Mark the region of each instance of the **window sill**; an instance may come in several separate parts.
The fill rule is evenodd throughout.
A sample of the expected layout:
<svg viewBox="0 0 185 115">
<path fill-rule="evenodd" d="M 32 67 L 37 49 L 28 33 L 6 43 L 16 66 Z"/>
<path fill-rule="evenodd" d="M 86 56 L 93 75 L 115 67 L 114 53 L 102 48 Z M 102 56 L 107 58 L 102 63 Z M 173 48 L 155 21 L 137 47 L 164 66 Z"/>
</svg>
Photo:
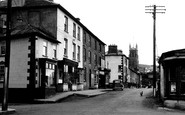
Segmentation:
<svg viewBox="0 0 185 115">
<path fill-rule="evenodd" d="M 41 55 L 46 58 L 49 56 Z"/>
<path fill-rule="evenodd" d="M 62 55 L 66 58 L 68 58 L 68 56 L 66 55 Z"/>
</svg>

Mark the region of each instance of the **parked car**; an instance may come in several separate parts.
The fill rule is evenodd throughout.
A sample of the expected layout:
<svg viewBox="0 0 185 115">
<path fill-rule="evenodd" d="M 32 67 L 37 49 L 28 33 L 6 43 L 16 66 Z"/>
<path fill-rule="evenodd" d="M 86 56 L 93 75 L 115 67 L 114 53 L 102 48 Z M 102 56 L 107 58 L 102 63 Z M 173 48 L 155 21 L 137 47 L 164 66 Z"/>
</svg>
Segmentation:
<svg viewBox="0 0 185 115">
<path fill-rule="evenodd" d="M 121 80 L 114 80 L 113 83 L 113 90 L 122 90 L 123 92 L 124 86 Z"/>
</svg>

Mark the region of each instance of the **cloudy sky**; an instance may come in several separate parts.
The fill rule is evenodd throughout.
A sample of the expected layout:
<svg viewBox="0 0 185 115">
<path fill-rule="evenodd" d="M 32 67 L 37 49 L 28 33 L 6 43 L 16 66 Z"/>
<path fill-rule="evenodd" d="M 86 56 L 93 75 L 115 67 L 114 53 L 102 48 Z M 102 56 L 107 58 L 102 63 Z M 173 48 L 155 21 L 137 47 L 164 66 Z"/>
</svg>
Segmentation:
<svg viewBox="0 0 185 115">
<path fill-rule="evenodd" d="M 106 49 L 107 51 L 108 45 L 113 44 L 117 45 L 119 49 L 123 50 L 123 53 L 128 56 L 129 52 L 129 44 L 132 44 L 132 46 L 137 43 L 138 44 L 139 60 L 139 64 L 153 64 L 153 21 L 152 14 L 145 13 L 145 6 L 154 5 L 165 6 L 166 12 L 165 14 L 157 14 L 156 25 L 156 38 L 157 44 L 156 55 L 159 56 L 164 52 L 172 50 L 181 49 L 185 48 L 185 12 L 184 14 L 185 9 L 184 4 L 185 6 L 185 0 L 54 0 L 54 2 L 60 3 L 63 7 L 69 11 L 74 17 L 78 17 L 84 25 L 100 39 L 107 44 Z"/>
</svg>

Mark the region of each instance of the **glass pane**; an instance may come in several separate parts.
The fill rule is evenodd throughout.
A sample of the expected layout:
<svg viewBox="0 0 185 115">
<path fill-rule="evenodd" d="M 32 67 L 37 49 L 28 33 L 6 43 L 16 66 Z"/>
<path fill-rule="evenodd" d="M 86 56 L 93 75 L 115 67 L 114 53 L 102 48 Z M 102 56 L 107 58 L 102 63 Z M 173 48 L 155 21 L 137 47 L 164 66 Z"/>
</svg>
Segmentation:
<svg viewBox="0 0 185 115">
<path fill-rule="evenodd" d="M 170 81 L 176 81 L 176 73 L 175 75 L 176 71 L 175 73 L 176 69 L 175 67 L 171 67 L 170 69 L 170 73 L 169 78 L 170 76 Z"/>
<path fill-rule="evenodd" d="M 181 91 L 180 89 L 181 94 L 185 95 L 185 82 L 181 82 L 181 89 L 180 87 Z"/>
<path fill-rule="evenodd" d="M 176 82 L 171 82 L 170 89 L 171 87 L 170 91 L 171 93 L 175 93 L 176 91 Z"/>
</svg>

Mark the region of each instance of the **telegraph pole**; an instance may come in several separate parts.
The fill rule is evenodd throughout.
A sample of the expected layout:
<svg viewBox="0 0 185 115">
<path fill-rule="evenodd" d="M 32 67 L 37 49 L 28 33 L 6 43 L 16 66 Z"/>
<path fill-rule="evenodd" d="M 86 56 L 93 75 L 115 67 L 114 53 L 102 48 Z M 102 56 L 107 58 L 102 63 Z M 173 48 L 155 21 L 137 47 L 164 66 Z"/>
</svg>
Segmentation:
<svg viewBox="0 0 185 115">
<path fill-rule="evenodd" d="M 6 47 L 5 62 L 5 70 L 4 85 L 3 84 L 4 89 L 3 100 L 2 107 L 2 111 L 7 111 L 8 109 L 8 94 L 9 78 L 9 72 L 10 56 L 10 36 L 11 36 L 10 32 L 10 28 L 11 14 L 11 8 L 12 0 L 8 0 L 7 5 L 7 14 L 6 29 Z"/>
<path fill-rule="evenodd" d="M 153 15 L 153 95 L 155 98 L 156 94 L 156 13 L 164 13 L 166 12 L 163 12 L 167 10 L 163 8 L 166 6 L 159 6 L 153 5 L 151 6 L 145 6 L 146 10 L 145 8 L 146 12 L 144 13 L 152 13 Z"/>
</svg>

